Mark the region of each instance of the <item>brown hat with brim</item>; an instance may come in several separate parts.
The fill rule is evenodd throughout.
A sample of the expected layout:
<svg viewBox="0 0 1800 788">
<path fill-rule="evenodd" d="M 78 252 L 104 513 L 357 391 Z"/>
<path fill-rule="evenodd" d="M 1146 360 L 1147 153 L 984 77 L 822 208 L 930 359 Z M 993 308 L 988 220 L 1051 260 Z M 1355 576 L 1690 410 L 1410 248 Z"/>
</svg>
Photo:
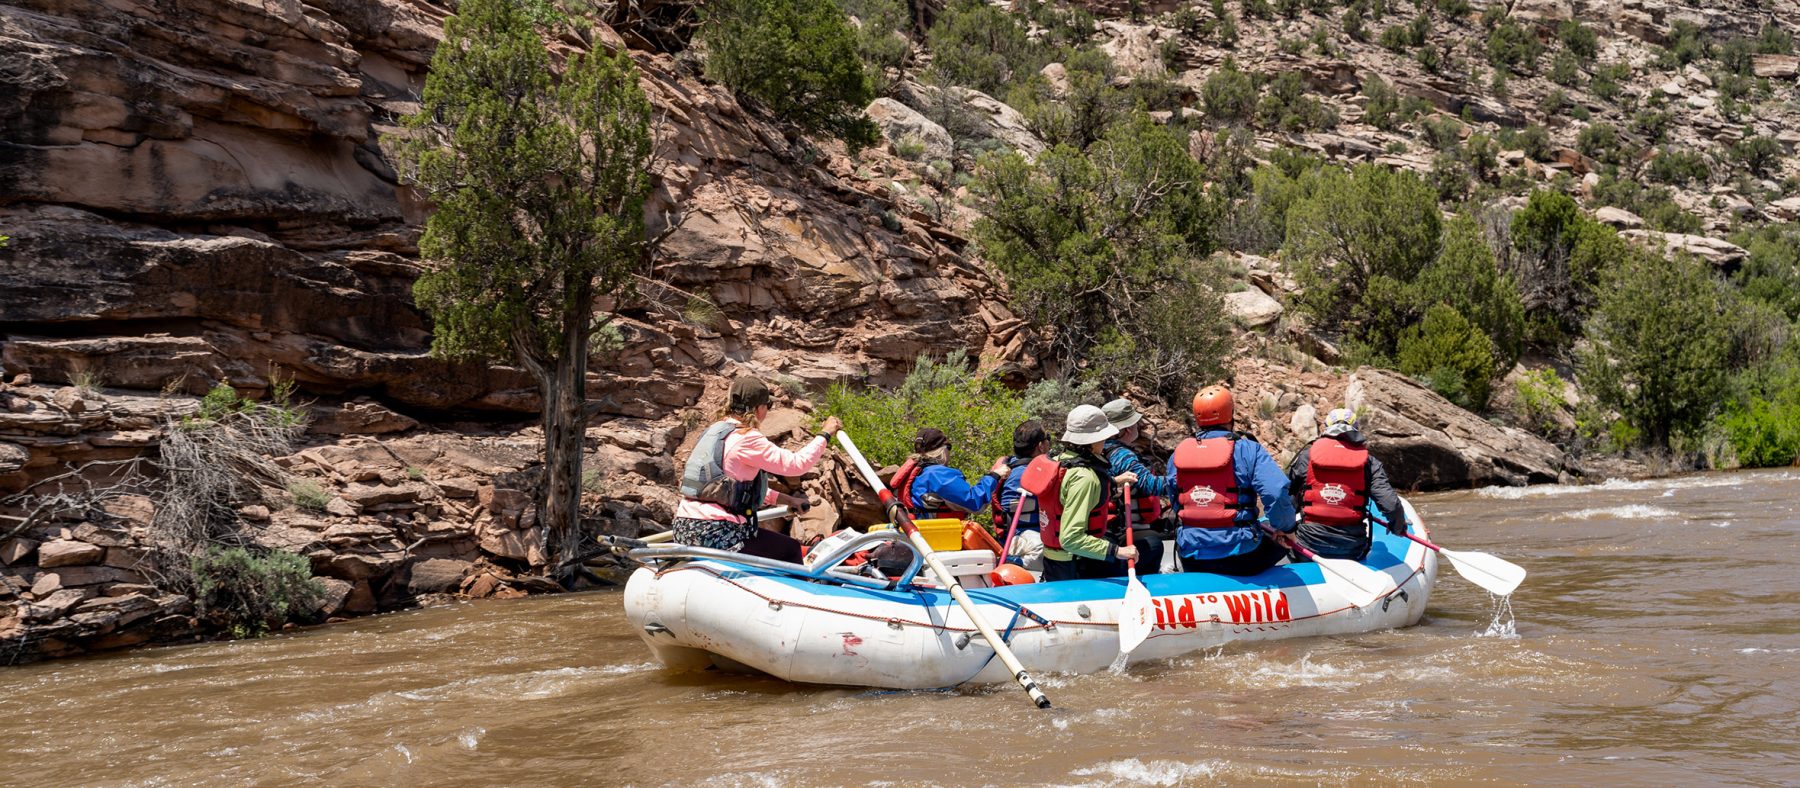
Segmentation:
<svg viewBox="0 0 1800 788">
<path fill-rule="evenodd" d="M 733 381 L 729 397 L 729 410 L 733 413 L 746 413 L 759 406 L 771 404 L 772 400 L 771 392 L 764 382 L 754 376 L 743 376 Z"/>
</svg>

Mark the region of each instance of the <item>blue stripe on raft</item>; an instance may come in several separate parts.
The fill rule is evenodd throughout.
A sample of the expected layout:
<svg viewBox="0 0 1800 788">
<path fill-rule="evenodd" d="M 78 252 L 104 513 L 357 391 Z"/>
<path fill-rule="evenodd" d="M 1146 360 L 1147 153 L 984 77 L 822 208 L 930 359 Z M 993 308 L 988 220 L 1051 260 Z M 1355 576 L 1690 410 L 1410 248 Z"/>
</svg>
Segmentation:
<svg viewBox="0 0 1800 788">
<path fill-rule="evenodd" d="M 1186 595 L 1272 589 L 1324 584 L 1323 572 L 1315 563 L 1283 564 L 1255 576 L 1237 577 L 1205 573 L 1181 573 L 1140 575 L 1140 579 L 1153 596 Z M 705 563 L 719 565 L 727 579 L 758 577 L 817 595 L 854 598 L 938 608 L 951 602 L 947 591 L 922 589 L 886 591 L 853 586 L 814 582 L 776 572 L 707 558 Z M 1033 604 L 1111 601 L 1122 598 L 1125 577 L 1099 580 L 1077 580 L 1014 586 L 994 589 L 965 589 L 973 600 L 1003 604 Z M 1384 571 L 1402 564 L 1411 542 L 1377 527 L 1365 565 Z"/>
</svg>

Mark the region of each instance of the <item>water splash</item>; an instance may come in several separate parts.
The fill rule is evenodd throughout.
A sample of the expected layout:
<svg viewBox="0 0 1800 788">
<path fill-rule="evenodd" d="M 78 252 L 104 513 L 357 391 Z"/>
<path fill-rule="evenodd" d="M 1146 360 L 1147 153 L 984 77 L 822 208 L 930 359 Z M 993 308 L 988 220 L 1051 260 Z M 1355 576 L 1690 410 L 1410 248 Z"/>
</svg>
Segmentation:
<svg viewBox="0 0 1800 788">
<path fill-rule="evenodd" d="M 1112 663 L 1110 667 L 1110 671 L 1112 675 L 1123 675 L 1129 662 L 1130 653 L 1121 652 L 1118 656 Z"/>
<path fill-rule="evenodd" d="M 1490 594 L 1490 599 L 1494 605 L 1491 619 L 1486 628 L 1476 634 L 1476 637 L 1490 637 L 1504 639 L 1520 639 L 1516 627 L 1516 621 L 1509 596 L 1498 596 Z"/>
</svg>

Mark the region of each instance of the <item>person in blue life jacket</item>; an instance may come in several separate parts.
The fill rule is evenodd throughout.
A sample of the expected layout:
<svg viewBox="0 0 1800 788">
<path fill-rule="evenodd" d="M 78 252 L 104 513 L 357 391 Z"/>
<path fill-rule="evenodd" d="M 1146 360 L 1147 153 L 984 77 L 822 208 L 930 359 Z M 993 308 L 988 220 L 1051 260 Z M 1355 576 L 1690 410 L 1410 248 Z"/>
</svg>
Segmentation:
<svg viewBox="0 0 1800 788">
<path fill-rule="evenodd" d="M 1022 494 L 1020 485 L 1028 465 L 1034 458 L 1050 453 L 1051 441 L 1041 422 L 1029 420 L 1018 425 L 1012 435 L 1013 455 L 1006 460 L 1010 472 L 995 490 L 991 505 L 997 539 L 1004 543 L 1013 527 L 1014 515 L 1017 514 L 1017 529 L 1009 546 L 1007 560 L 1032 571 L 1042 571 L 1043 542 L 1039 530 L 1041 522 L 1036 500 Z"/>
<path fill-rule="evenodd" d="M 1131 486 L 1130 521 L 1134 530 L 1133 542 L 1145 556 L 1138 568 L 1140 574 L 1160 573 L 1164 548 L 1163 539 L 1154 531 L 1163 517 L 1163 500 L 1173 494 L 1173 478 L 1153 474 L 1133 448 L 1140 436 L 1142 416 L 1128 399 L 1119 398 L 1102 405 L 1102 412 L 1119 434 L 1105 441 L 1103 450 L 1113 476 L 1131 473 L 1139 480 Z M 1114 510 L 1125 513 L 1124 484 L 1115 487 Z M 1124 520 L 1121 516 L 1118 526 L 1123 527 Z"/>
<path fill-rule="evenodd" d="M 1177 553 L 1184 571 L 1246 576 L 1263 572 L 1286 557 L 1296 523 L 1288 476 L 1253 437 L 1233 431 L 1234 405 L 1229 389 L 1215 385 L 1200 390 L 1192 401 L 1197 433 L 1177 446 L 1167 478 L 1172 480 L 1179 524 L 1176 534 Z M 1270 539 L 1259 525 L 1259 519 L 1266 522 L 1281 535 Z"/>
<path fill-rule="evenodd" d="M 959 470 L 948 465 L 951 447 L 944 433 L 934 428 L 922 428 L 916 434 L 913 444 L 914 453 L 895 476 L 890 486 L 915 518 L 964 518 L 987 507 L 995 488 L 1010 470 L 1005 457 L 998 457 L 985 475 L 974 484 L 970 484 Z"/>
<path fill-rule="evenodd" d="M 1371 502 L 1380 513 L 1382 523 L 1393 535 L 1405 535 L 1408 525 L 1402 501 L 1392 487 L 1382 462 L 1369 453 L 1365 436 L 1358 430 L 1356 412 L 1339 407 L 1328 414 L 1321 436 L 1296 454 L 1287 470 L 1293 501 L 1299 512 L 1299 524 L 1295 534 L 1299 543 L 1322 557 L 1360 560 L 1366 556 L 1371 546 L 1369 507 Z M 1296 552 L 1291 558 L 1296 561 L 1308 560 Z"/>
</svg>

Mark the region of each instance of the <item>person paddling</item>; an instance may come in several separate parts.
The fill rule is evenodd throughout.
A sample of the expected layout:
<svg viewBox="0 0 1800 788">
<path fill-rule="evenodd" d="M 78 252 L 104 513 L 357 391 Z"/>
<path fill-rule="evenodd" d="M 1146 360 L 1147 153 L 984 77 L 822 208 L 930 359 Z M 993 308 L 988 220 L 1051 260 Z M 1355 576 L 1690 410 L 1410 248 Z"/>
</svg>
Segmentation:
<svg viewBox="0 0 1800 788">
<path fill-rule="evenodd" d="M 1163 499 L 1173 495 L 1173 478 L 1156 475 L 1142 462 L 1134 446 L 1139 438 L 1142 416 L 1128 399 L 1118 398 L 1105 404 L 1101 409 L 1111 425 L 1118 430 L 1118 435 L 1105 441 L 1104 452 L 1112 475 L 1132 474 L 1139 480 L 1133 485 L 1130 522 L 1135 530 L 1134 543 L 1147 555 L 1156 555 L 1157 563 L 1142 562 L 1138 568 L 1139 575 L 1160 573 L 1160 558 L 1163 553 L 1162 537 L 1153 532 L 1163 517 Z M 1112 503 L 1119 512 L 1126 511 L 1122 495 Z"/>
<path fill-rule="evenodd" d="M 786 535 L 761 528 L 754 517 L 759 507 L 785 504 L 802 513 L 811 507 L 807 497 L 782 494 L 768 488 L 767 475 L 798 476 L 810 471 L 825 453 L 828 437 L 842 428 L 837 417 L 826 418 L 819 434 L 797 451 L 789 451 L 773 444 L 757 428 L 768 414 L 773 399 L 767 385 L 755 377 L 740 377 L 732 383 L 726 416 L 705 430 L 685 465 L 681 486 L 682 497 L 672 522 L 675 542 L 798 563 L 802 557 L 801 543 Z"/>
<path fill-rule="evenodd" d="M 1395 535 L 1405 535 L 1408 526 L 1403 505 L 1389 481 L 1384 465 L 1368 451 L 1365 436 L 1358 430 L 1356 412 L 1339 407 L 1328 414 L 1322 436 L 1300 450 L 1290 463 L 1287 472 L 1295 505 L 1299 507 L 1301 520 L 1295 535 L 1300 543 L 1322 557 L 1362 560 L 1372 545 L 1366 506 L 1372 501 L 1381 513 L 1386 528 Z M 1294 560 L 1306 560 L 1296 552 Z"/>
<path fill-rule="evenodd" d="M 1161 560 L 1160 554 L 1152 556 L 1132 546 L 1121 546 L 1106 538 L 1114 485 L 1137 481 L 1135 474 L 1127 473 L 1115 477 L 1103 455 L 1104 441 L 1118 434 L 1099 407 L 1082 404 L 1069 413 L 1062 438 L 1063 450 L 1053 458 L 1059 470 L 1038 499 L 1045 517 L 1041 533 L 1045 546 L 1043 557 L 1043 581 L 1120 577 L 1127 573 L 1127 561 L 1142 558 L 1140 565 L 1153 565 Z"/>
<path fill-rule="evenodd" d="M 1042 567 L 1043 542 L 1039 533 L 1040 515 L 1038 504 L 1034 498 L 1022 494 L 1021 484 L 1026 468 L 1032 460 L 1049 453 L 1052 444 L 1040 421 L 1029 420 L 1017 426 L 1013 434 L 1013 455 L 1007 459 L 1009 473 L 995 491 L 991 503 L 994 513 L 993 521 L 999 538 L 1005 540 L 1017 514 L 1017 532 L 1012 535 L 1008 558 L 1028 570 L 1040 571 Z"/>
<path fill-rule="evenodd" d="M 895 476 L 890 486 L 912 515 L 919 518 L 961 518 L 985 508 L 994 490 L 1010 469 L 1005 457 L 999 457 L 979 481 L 972 485 L 964 478 L 962 472 L 948 464 L 951 447 L 944 433 L 934 428 L 922 428 L 916 433 L 913 443 L 914 453 Z"/>
<path fill-rule="evenodd" d="M 1176 489 L 1175 504 L 1178 508 L 1177 551 L 1184 571 L 1243 576 L 1258 574 L 1286 557 L 1285 546 L 1266 536 L 1258 524 L 1257 503 L 1261 505 L 1261 515 L 1286 541 L 1296 525 L 1287 476 L 1254 437 L 1233 431 L 1234 411 L 1233 397 L 1227 387 L 1214 385 L 1197 392 L 1192 404 L 1197 433 L 1177 446 L 1169 471 Z"/>
</svg>

